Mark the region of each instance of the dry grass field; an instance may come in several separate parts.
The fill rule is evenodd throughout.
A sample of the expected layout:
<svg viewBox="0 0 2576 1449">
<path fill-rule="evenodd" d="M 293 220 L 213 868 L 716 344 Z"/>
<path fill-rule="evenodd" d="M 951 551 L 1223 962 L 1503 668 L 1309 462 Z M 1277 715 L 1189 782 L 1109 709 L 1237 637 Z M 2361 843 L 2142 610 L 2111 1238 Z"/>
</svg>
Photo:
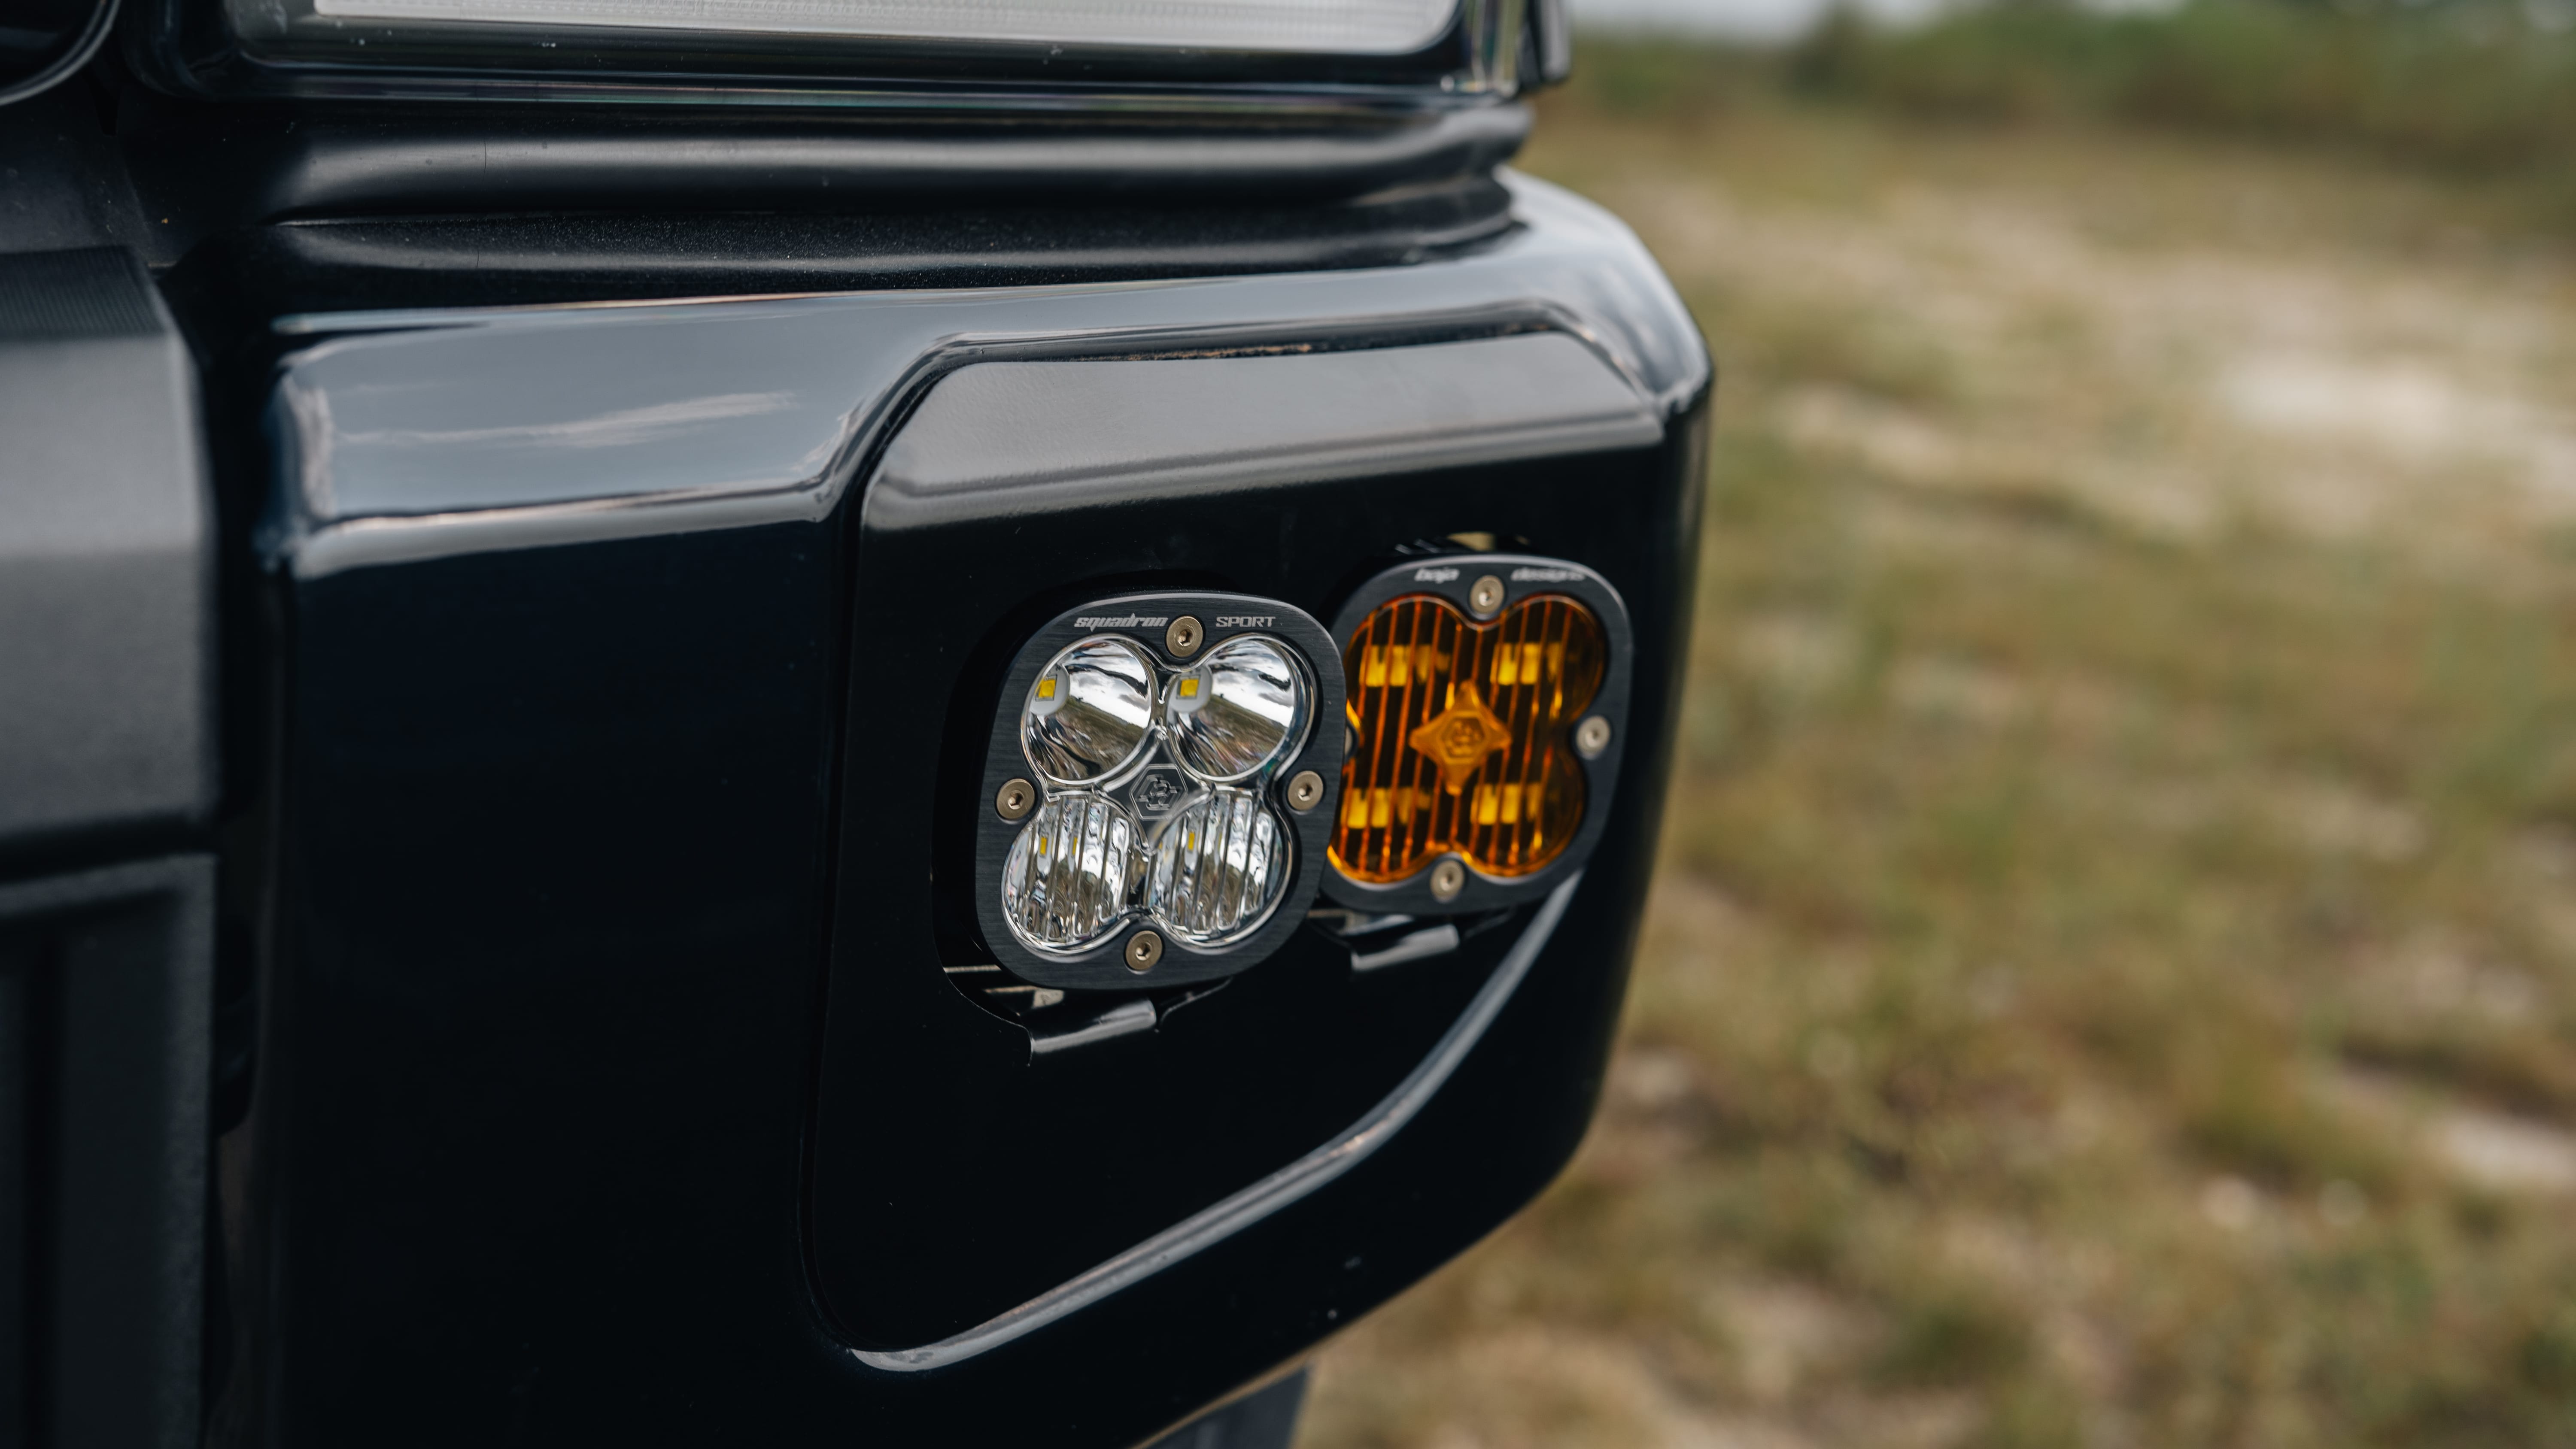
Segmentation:
<svg viewBox="0 0 2576 1449">
<path fill-rule="evenodd" d="M 1699 106 L 1620 110 L 1584 93 L 1550 99 L 1525 166 L 1618 210 L 1661 257 L 1707 330 L 1723 376 L 1693 681 L 1651 923 L 1604 1112 L 1577 1163 L 1531 1212 L 1321 1353 L 1303 1449 L 2043 1445 L 2576 1445 L 2576 239 L 2549 236 L 2503 182 L 2453 182 L 2334 154 L 2071 128 L 1955 129 L 1792 101 L 1759 89 Z"/>
</svg>

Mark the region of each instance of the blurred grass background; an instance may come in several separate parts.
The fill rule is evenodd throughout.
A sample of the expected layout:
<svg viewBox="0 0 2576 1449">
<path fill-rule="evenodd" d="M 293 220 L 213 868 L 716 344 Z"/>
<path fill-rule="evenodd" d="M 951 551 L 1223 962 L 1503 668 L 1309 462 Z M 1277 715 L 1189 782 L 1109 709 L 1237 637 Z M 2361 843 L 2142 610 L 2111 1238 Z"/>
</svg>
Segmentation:
<svg viewBox="0 0 2576 1449">
<path fill-rule="evenodd" d="M 2576 39 L 2542 6 L 2339 9 L 2209 0 L 2159 15 L 2100 15 L 2015 3 L 1888 35 L 1840 19 L 1786 54 L 1587 39 L 1576 84 L 1546 99 L 1526 168 L 1599 198 L 1639 227 L 1706 327 L 1723 376 L 1694 664 L 1661 871 L 1622 1046 L 1592 1139 L 1533 1211 L 1323 1352 L 1303 1446 L 2576 1445 L 2576 245 Z"/>
</svg>

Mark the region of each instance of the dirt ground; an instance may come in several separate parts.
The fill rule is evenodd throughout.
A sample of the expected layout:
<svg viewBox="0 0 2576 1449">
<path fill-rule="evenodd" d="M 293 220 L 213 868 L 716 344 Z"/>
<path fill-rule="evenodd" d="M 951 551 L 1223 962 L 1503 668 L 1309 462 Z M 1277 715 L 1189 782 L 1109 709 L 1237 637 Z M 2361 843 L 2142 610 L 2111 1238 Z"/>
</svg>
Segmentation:
<svg viewBox="0 0 2576 1449">
<path fill-rule="evenodd" d="M 1321 1353 L 1303 1446 L 1542 1446 L 2576 1444 L 2576 243 L 2528 230 L 2508 192 L 2333 156 L 2079 132 L 1942 130 L 1752 96 L 1685 115 L 1617 115 L 1579 97 L 1550 103 L 1525 165 L 1619 211 L 1659 255 L 1706 328 L 1723 377 L 1693 682 L 1651 925 L 1603 1113 L 1578 1161 L 1534 1210 Z"/>
</svg>

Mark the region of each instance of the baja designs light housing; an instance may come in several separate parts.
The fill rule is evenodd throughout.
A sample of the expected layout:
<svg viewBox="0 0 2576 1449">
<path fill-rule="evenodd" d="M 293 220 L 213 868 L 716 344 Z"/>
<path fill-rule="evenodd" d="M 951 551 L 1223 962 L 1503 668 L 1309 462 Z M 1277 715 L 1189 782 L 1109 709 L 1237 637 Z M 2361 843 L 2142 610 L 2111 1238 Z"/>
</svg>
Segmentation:
<svg viewBox="0 0 2576 1449">
<path fill-rule="evenodd" d="M 1335 623 L 1348 687 L 1345 717 L 1350 739 L 1331 836 L 1328 896 L 1352 908 L 1406 914 L 1459 914 L 1506 906 L 1548 890 L 1587 855 L 1600 832 L 1626 732 L 1631 643 L 1627 613 L 1615 589 L 1590 570 L 1557 559 L 1466 553 L 1409 562 L 1370 579 L 1346 604 Z"/>
<path fill-rule="evenodd" d="M 1050 989 L 1128 990 L 1188 985 L 1230 975 L 1260 962 L 1301 919 L 1320 872 L 1341 756 L 1340 731 L 1315 727 L 1343 713 L 1343 681 L 1331 638 L 1313 618 L 1288 605 L 1236 595 L 1176 592 L 1107 599 L 1058 616 L 1023 645 L 1003 681 L 978 799 L 975 904 L 987 947 L 1015 978 Z"/>
</svg>

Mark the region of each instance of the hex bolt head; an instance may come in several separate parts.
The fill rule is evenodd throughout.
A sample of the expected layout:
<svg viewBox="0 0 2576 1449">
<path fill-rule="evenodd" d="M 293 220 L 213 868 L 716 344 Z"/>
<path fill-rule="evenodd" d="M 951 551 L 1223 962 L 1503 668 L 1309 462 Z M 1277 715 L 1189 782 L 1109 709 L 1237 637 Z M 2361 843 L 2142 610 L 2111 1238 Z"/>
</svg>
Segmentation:
<svg viewBox="0 0 2576 1449">
<path fill-rule="evenodd" d="M 1469 591 L 1468 600 L 1470 612 L 1480 618 L 1491 617 L 1501 609 L 1506 597 L 1505 585 L 1498 576 L 1486 575 L 1476 580 Z"/>
<path fill-rule="evenodd" d="M 1299 772 L 1288 781 L 1285 793 L 1286 802 L 1292 811 L 1302 814 L 1311 810 L 1322 801 L 1325 791 L 1324 779 L 1317 771 L 1308 770 Z"/>
<path fill-rule="evenodd" d="M 1166 640 L 1168 650 L 1175 658 L 1188 658 L 1196 653 L 1204 640 L 1204 630 L 1200 620 L 1193 616 L 1184 615 L 1173 620 L 1167 629 Z"/>
<path fill-rule="evenodd" d="M 1612 735 L 1612 727 L 1606 718 L 1595 715 L 1586 718 L 1579 723 L 1574 733 L 1574 746 L 1579 755 L 1586 759 L 1596 759 L 1608 748 Z"/>
<path fill-rule="evenodd" d="M 1123 958 L 1128 969 L 1138 975 L 1151 971 L 1163 956 L 1164 942 L 1157 932 L 1141 930 L 1129 939 L 1124 949 Z"/>
<path fill-rule="evenodd" d="M 1039 798 L 1036 788 L 1026 779 L 1014 778 L 1002 785 L 995 798 L 995 810 L 1003 820 L 1015 822 L 1027 816 L 1035 806 Z"/>
<path fill-rule="evenodd" d="M 1444 903 L 1456 899 L 1462 892 L 1466 883 L 1466 870 L 1458 860 L 1453 858 L 1440 861 L 1432 870 L 1429 883 L 1431 892 L 1435 899 Z"/>
</svg>

